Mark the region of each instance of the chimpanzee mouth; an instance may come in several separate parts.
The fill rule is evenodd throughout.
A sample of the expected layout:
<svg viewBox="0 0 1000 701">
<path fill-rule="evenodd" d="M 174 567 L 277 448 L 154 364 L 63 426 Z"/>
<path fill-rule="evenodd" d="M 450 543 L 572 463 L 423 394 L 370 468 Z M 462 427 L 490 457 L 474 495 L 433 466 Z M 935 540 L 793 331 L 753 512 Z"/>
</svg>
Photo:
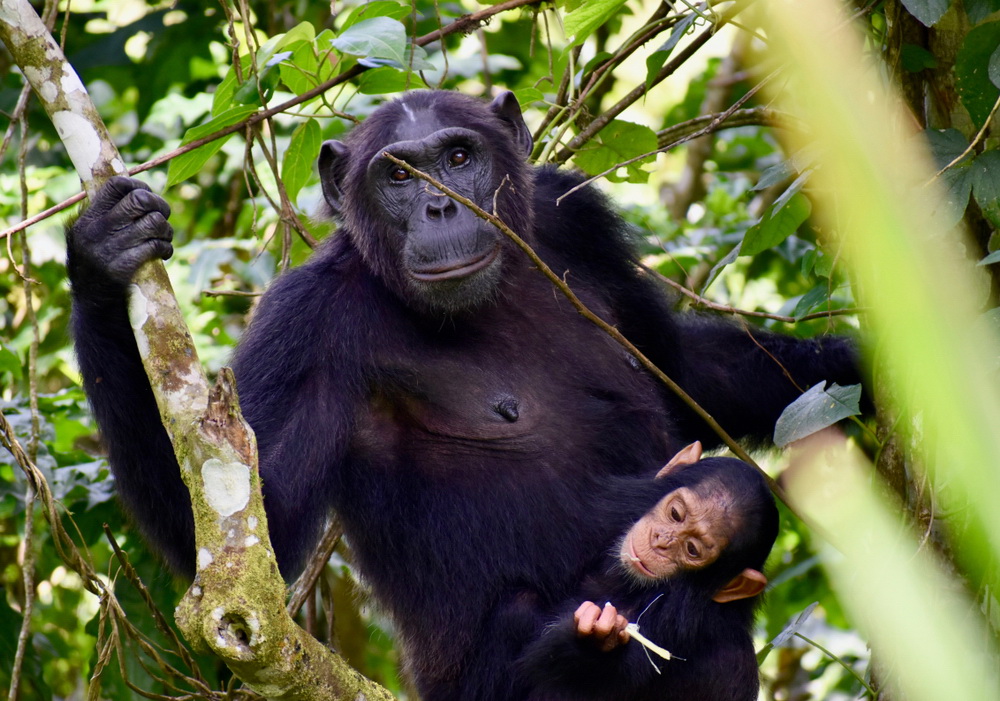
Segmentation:
<svg viewBox="0 0 1000 701">
<path fill-rule="evenodd" d="M 427 268 L 419 271 L 411 270 L 409 275 L 420 282 L 432 282 L 462 278 L 473 274 L 489 266 L 498 256 L 500 249 L 499 243 L 483 256 L 471 262 L 461 261 L 448 263 L 440 266 Z"/>
<path fill-rule="evenodd" d="M 657 576 L 645 566 L 641 559 L 635 553 L 631 538 L 629 538 L 627 545 L 627 556 L 636 571 L 645 576 L 650 578 L 654 578 Z"/>
</svg>

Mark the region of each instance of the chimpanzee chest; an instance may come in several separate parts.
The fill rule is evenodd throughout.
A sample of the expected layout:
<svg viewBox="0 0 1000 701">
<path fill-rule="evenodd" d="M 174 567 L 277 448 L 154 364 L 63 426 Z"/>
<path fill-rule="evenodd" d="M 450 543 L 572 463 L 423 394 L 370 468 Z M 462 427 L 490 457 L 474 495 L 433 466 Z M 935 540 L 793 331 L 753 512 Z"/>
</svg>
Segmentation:
<svg viewBox="0 0 1000 701">
<path fill-rule="evenodd" d="M 487 466 L 510 470 L 520 463 L 530 463 L 535 471 L 549 464 L 555 472 L 580 460 L 592 462 L 601 443 L 629 437 L 646 448 L 666 424 L 657 384 L 624 350 L 591 325 L 573 324 L 558 337 L 507 336 L 474 343 L 413 343 L 406 358 L 385 364 L 371 384 L 367 404 L 359 409 L 352 451 L 371 465 L 393 466 L 437 476 Z M 630 448 L 615 444 L 616 456 L 625 454 Z"/>
</svg>

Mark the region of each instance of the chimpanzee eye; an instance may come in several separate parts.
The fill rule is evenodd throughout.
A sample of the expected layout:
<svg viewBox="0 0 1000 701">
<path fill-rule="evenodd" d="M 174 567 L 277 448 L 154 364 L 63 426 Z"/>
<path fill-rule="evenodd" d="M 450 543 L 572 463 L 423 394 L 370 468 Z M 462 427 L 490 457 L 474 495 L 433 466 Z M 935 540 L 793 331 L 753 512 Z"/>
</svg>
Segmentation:
<svg viewBox="0 0 1000 701">
<path fill-rule="evenodd" d="M 671 507 L 671 518 L 676 522 L 680 522 L 682 519 L 680 513 L 676 507 Z"/>
<path fill-rule="evenodd" d="M 463 165 L 468 162 L 470 155 L 467 150 L 460 148 L 455 150 L 449 155 L 448 164 L 454 167 Z"/>
<path fill-rule="evenodd" d="M 390 176 L 391 179 L 396 182 L 404 182 L 410 179 L 411 177 L 410 173 L 406 170 L 400 167 L 401 168 L 396 168 L 391 171 Z"/>
<path fill-rule="evenodd" d="M 698 549 L 693 542 L 689 541 L 686 546 L 687 551 L 689 555 L 693 558 L 699 558 L 699 553 Z"/>
</svg>

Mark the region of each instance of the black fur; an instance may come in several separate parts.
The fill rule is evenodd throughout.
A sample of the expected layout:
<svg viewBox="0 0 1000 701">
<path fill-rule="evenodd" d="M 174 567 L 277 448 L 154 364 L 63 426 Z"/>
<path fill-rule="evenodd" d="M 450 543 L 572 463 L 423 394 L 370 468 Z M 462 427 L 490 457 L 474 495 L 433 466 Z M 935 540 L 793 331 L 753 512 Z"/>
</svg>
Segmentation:
<svg viewBox="0 0 1000 701">
<path fill-rule="evenodd" d="M 413 93 L 378 110 L 344 142 L 325 144 L 320 164 L 326 198 L 344 226 L 308 263 L 277 278 L 264 296 L 233 360 L 242 408 L 256 434 L 273 546 L 285 578 L 298 574 L 329 508 L 339 510 L 360 569 L 395 621 L 406 648 L 408 664 L 425 699 L 453 698 L 497 608 L 520 591 L 549 603 L 568 600 L 591 562 L 617 530 L 589 513 L 608 475 L 639 474 L 659 466 L 694 438 L 713 446 L 718 440 L 616 344 L 578 314 L 503 236 L 477 228 L 477 237 L 495 236 L 501 252 L 480 276 L 414 288 L 402 250 L 413 236 L 435 234 L 419 204 L 435 193 L 414 189 L 412 226 L 381 213 L 395 191 L 374 175 L 380 151 L 403 140 L 436 155 L 427 136 L 441 128 L 464 128 L 478 135 L 475 170 L 454 170 L 457 188 L 491 195 L 479 204 L 492 211 L 495 189 L 499 216 L 525 237 L 595 313 L 620 329 L 736 436 L 767 440 L 781 410 L 798 395 L 785 370 L 804 388 L 824 379 L 847 385 L 858 381 L 852 345 L 841 338 L 799 341 L 706 318 L 671 314 L 669 300 L 636 262 L 621 220 L 597 190 L 587 187 L 556 206 L 555 198 L 580 181 L 575 175 L 526 166 L 522 127 L 508 109 L 448 92 Z M 148 538 L 178 572 L 194 574 L 192 522 L 188 499 L 139 360 L 126 313 L 126 287 L 117 271 L 134 266 L 126 253 L 155 238 L 159 243 L 148 255 L 164 255 L 165 221 L 112 227 L 106 213 L 125 192 L 126 214 L 135 208 L 133 184 L 116 178 L 69 232 L 76 344 L 86 388 L 106 440 L 120 495 Z M 464 256 L 460 231 L 443 245 L 443 258 Z M 483 673 L 501 678 L 507 670 L 492 668 Z"/>
<path fill-rule="evenodd" d="M 753 615 L 759 596 L 725 603 L 712 602 L 712 595 L 747 567 L 761 572 L 778 532 L 778 513 L 766 482 L 752 467 L 732 458 L 708 458 L 660 480 L 637 479 L 611 481 L 609 506 L 620 516 L 631 515 L 623 533 L 663 496 L 682 486 L 696 488 L 699 483 L 719 481 L 733 499 L 731 508 L 741 527 L 716 561 L 703 570 L 681 574 L 667 581 L 639 583 L 622 569 L 618 547 L 612 548 L 602 566 L 585 580 L 578 595 L 566 602 L 553 622 L 527 648 L 518 664 L 517 689 L 507 698 L 537 701 L 756 701 L 760 689 L 752 637 Z M 636 640 L 604 653 L 591 640 L 578 638 L 572 612 L 582 601 L 611 602 L 630 622 L 637 622 L 641 633 L 676 657 L 668 661 L 646 652 Z"/>
</svg>

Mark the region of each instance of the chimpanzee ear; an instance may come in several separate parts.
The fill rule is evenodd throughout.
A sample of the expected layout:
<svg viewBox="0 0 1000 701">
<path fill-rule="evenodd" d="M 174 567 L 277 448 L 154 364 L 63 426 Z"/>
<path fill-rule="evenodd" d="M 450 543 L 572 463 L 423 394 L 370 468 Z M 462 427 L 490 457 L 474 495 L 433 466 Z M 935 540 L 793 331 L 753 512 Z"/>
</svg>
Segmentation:
<svg viewBox="0 0 1000 701">
<path fill-rule="evenodd" d="M 754 569 L 746 568 L 712 597 L 714 602 L 725 603 L 753 597 L 761 593 L 767 585 L 767 578 L 760 572 Z"/>
<path fill-rule="evenodd" d="M 655 479 L 661 478 L 673 473 L 675 469 L 681 466 L 693 464 L 701 459 L 702 453 L 702 444 L 698 441 L 696 441 L 680 450 L 656 475 Z"/>
<path fill-rule="evenodd" d="M 342 212 L 343 196 L 338 175 L 338 166 L 345 162 L 350 152 L 348 147 L 342 142 L 335 140 L 328 140 L 322 144 L 318 162 L 318 168 L 324 199 L 335 215 Z"/>
<path fill-rule="evenodd" d="M 530 155 L 533 145 L 532 136 L 524 121 L 519 103 L 511 91 L 503 91 L 492 101 L 490 108 L 499 118 L 508 123 L 514 132 L 515 144 L 525 156 Z"/>
</svg>

